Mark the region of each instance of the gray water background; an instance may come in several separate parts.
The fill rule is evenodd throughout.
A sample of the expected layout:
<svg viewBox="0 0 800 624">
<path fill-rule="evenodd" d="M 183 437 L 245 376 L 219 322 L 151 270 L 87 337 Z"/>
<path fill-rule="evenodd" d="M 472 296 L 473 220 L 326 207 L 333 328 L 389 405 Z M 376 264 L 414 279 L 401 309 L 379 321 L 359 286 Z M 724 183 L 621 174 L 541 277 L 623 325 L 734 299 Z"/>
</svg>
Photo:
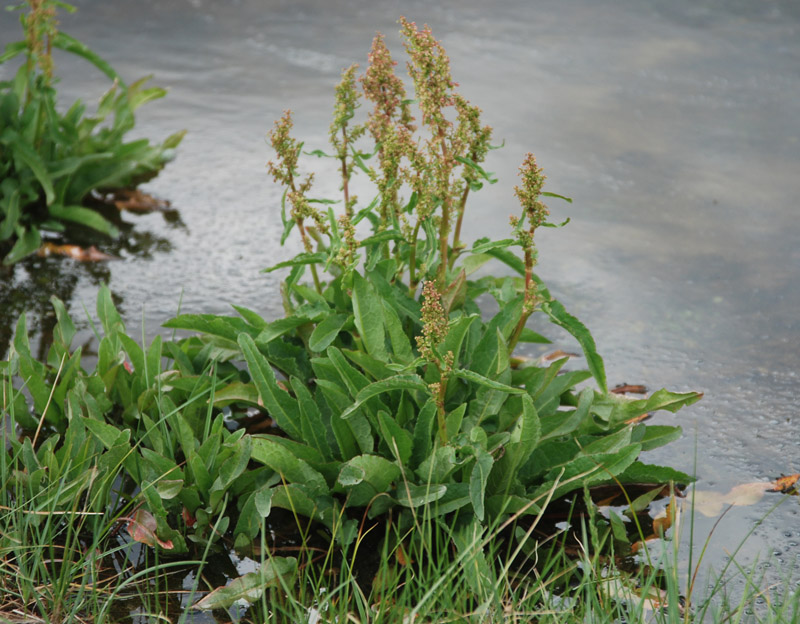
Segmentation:
<svg viewBox="0 0 800 624">
<path fill-rule="evenodd" d="M 674 415 L 658 414 L 652 422 L 683 425 L 684 438 L 645 457 L 699 475 L 699 487 L 724 492 L 736 484 L 800 471 L 798 426 L 800 269 L 800 3 L 793 0 L 557 0 L 495 2 L 343 1 L 78 0 L 79 13 L 62 17 L 62 28 L 103 56 L 129 81 L 151 72 L 169 96 L 140 110 L 136 134 L 160 139 L 180 127 L 189 130 L 174 162 L 144 189 L 171 201 L 184 222 L 178 228 L 158 214 L 126 218 L 150 241 L 147 253 L 122 253 L 123 259 L 96 270 L 57 259 L 57 278 L 36 278 L 42 260 L 17 267 L 1 287 L 14 296 L 46 299 L 59 280 L 67 283 L 75 316 L 94 309 L 98 281 L 108 278 L 133 333 L 144 323 L 147 338 L 182 305 L 184 312 L 230 313 L 230 303 L 248 306 L 268 318 L 280 317 L 279 277 L 258 271 L 297 252 L 297 244 L 279 248 L 280 193 L 266 174 L 266 132 L 286 107 L 295 110 L 296 134 L 310 148 L 325 148 L 333 91 L 341 70 L 356 60 L 364 66 L 373 34 L 381 30 L 401 68 L 405 61 L 397 31 L 398 15 L 431 25 L 451 57 L 453 75 L 506 147 L 491 153 L 486 166 L 501 182 L 474 195 L 465 225 L 466 239 L 508 236 L 508 215 L 518 212 L 512 189 L 523 154 L 532 150 L 548 176 L 547 189 L 572 197 L 575 203 L 550 202 L 554 220 L 573 219 L 565 229 L 539 234 L 540 274 L 566 306 L 589 326 L 605 359 L 609 381 L 705 392 L 703 401 Z M 789 499 L 763 521 L 739 553 L 742 564 L 772 556 L 766 571 L 771 582 L 789 574 L 793 587 L 800 583 L 798 498 Z M 779 497 L 772 495 L 757 506 L 734 509 L 720 522 L 706 556 L 716 569 Z M 105 78 L 80 60 L 57 57 L 64 103 L 105 90 Z M 0 13 L 0 45 L 19 38 L 19 27 L 9 13 Z M 317 195 L 336 196 L 338 180 L 333 174 L 318 177 Z M 704 540 L 714 521 L 697 517 L 695 531 Z"/>
</svg>

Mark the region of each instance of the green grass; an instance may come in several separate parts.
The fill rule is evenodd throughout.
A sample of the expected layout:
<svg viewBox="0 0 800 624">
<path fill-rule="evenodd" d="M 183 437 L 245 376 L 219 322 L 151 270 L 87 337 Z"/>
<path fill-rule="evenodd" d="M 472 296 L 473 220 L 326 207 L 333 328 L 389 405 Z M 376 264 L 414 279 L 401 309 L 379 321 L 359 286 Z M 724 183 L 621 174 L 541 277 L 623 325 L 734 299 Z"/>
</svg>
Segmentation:
<svg viewBox="0 0 800 624">
<path fill-rule="evenodd" d="M 758 561 L 745 568 L 734 559 L 709 584 L 681 557 L 680 536 L 651 542 L 647 554 L 616 561 L 594 512 L 575 520 L 570 531 L 547 532 L 549 506 L 535 516 L 513 516 L 501 524 L 483 530 L 473 521 L 432 516 L 432 507 L 419 512 L 406 527 L 394 518 L 361 519 L 357 539 L 342 549 L 324 528 L 290 512 L 264 520 L 257 552 L 249 554 L 266 570 L 283 568 L 284 574 L 272 578 L 262 573 L 263 590 L 249 593 L 250 605 L 230 608 L 223 595 L 214 603 L 206 592 L 227 583 L 219 571 L 231 551 L 205 545 L 196 561 L 170 561 L 163 552 L 132 543 L 125 530 L 116 532 L 122 512 L 107 500 L 107 513 L 89 512 L 79 497 L 67 511 L 55 505 L 70 484 L 61 484 L 33 493 L 15 476 L 13 460 L 0 463 L 3 490 L 0 520 L 0 622 L 13 621 L 91 622 L 135 621 L 186 622 L 199 613 L 187 607 L 203 598 L 217 608 L 204 617 L 224 621 L 233 614 L 241 622 L 335 622 L 370 623 L 435 622 L 666 622 L 795 622 L 800 615 L 800 596 L 787 571 L 783 584 L 769 585 Z M 269 536 L 294 531 L 293 539 L 274 540 Z M 181 580 L 193 572 L 194 587 L 185 588 Z M 229 563 L 227 574 L 236 574 Z"/>
</svg>

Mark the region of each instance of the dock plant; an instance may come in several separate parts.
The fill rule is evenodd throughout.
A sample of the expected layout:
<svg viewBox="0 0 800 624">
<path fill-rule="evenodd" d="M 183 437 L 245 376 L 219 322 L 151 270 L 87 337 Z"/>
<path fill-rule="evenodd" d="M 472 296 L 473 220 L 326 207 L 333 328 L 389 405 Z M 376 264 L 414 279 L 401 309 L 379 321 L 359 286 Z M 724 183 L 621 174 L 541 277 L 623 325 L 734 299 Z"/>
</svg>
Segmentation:
<svg viewBox="0 0 800 624">
<path fill-rule="evenodd" d="M 400 18 L 414 92 L 408 95 L 381 34 L 374 39 L 365 73 L 356 79 L 357 66 L 346 69 L 336 90 L 329 150 L 304 151 L 304 142 L 294 137 L 292 112 L 286 111 L 268 135 L 275 154 L 267 169 L 284 189 L 282 205 L 283 241 L 296 230 L 303 249 L 297 255 L 266 270 L 289 269 L 282 288 L 285 317 L 268 322 L 252 311 L 237 307 L 238 317 L 184 314 L 164 326 L 201 332 L 207 361 L 243 360 L 252 381 L 222 388 L 216 395 L 243 398 L 263 408 L 277 427 L 274 433 L 252 435 L 251 459 L 281 477 L 240 501 L 240 545 L 255 537 L 259 518 L 279 507 L 324 523 L 345 543 L 355 538 L 363 513 L 374 518 L 390 512 L 407 523 L 422 509 L 483 527 L 513 513 L 539 514 L 546 499 L 559 498 L 594 484 L 689 482 L 688 474 L 640 462 L 641 453 L 680 437 L 680 427 L 644 424 L 645 415 L 660 409 L 674 411 L 697 400 L 701 395 L 660 390 L 643 400 L 630 400 L 608 391 L 604 366 L 589 330 L 555 299 L 536 274 L 536 239 L 542 228 L 553 227 L 545 200 L 567 199 L 544 189 L 545 176 L 531 153 L 524 157 L 515 191 L 519 202 L 508 239 L 464 242 L 462 232 L 470 197 L 496 178 L 482 167 L 491 145 L 492 130 L 481 121 L 481 111 L 457 92 L 447 55 L 430 30 Z M 540 366 L 516 355 L 519 344 L 549 342 L 527 326 L 536 314 L 572 335 L 582 347 L 588 370 L 566 370 L 566 356 Z M 299 164 L 304 157 L 332 162 L 341 179 L 341 196 L 320 198 L 314 194 L 314 176 Z M 376 189 L 366 202 L 354 195 L 353 176 L 365 176 Z M 476 279 L 470 276 L 490 261 L 502 270 Z M 487 318 L 480 300 L 493 298 L 500 310 Z"/>
<path fill-rule="evenodd" d="M 57 0 L 28 0 L 15 8 L 29 10 L 20 14 L 24 39 L 7 44 L 0 58 L 0 64 L 8 67 L 17 56 L 23 59 L 12 79 L 0 81 L 0 250 L 4 264 L 12 264 L 37 250 L 41 245 L 43 232 L 62 232 L 71 224 L 93 229 L 110 236 L 118 236 L 117 228 L 96 210 L 86 206 L 85 201 L 91 193 L 133 186 L 156 175 L 171 158 L 183 135 L 181 131 L 154 145 L 147 139 L 125 140 L 135 123 L 134 113 L 141 105 L 164 96 L 164 88 L 146 86 L 147 78 L 129 84 L 103 59 L 89 47 L 58 29 L 57 8 L 73 12 L 75 8 Z M 105 74 L 113 84 L 100 99 L 95 113 L 88 114 L 84 103 L 78 99 L 65 112 L 56 89 L 58 82 L 53 55 L 56 49 L 81 57 Z"/>
</svg>

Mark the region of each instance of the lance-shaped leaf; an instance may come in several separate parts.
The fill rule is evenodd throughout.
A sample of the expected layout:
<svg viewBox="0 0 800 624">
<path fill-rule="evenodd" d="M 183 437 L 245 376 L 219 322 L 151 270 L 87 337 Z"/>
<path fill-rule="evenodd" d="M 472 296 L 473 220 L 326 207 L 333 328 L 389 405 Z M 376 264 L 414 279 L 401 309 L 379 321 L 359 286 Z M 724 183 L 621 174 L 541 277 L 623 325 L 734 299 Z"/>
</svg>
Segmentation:
<svg viewBox="0 0 800 624">
<path fill-rule="evenodd" d="M 526 393 L 522 398 L 522 408 L 520 416 L 513 430 L 511 439 L 505 448 L 505 454 L 492 466 L 491 481 L 488 486 L 491 493 L 507 493 L 513 481 L 517 476 L 518 469 L 526 462 L 539 443 L 541 434 L 541 424 L 532 400 Z"/>
<path fill-rule="evenodd" d="M 162 327 L 174 329 L 181 329 L 203 333 L 218 337 L 236 343 L 238 336 L 244 333 L 254 337 L 258 335 L 259 329 L 246 322 L 243 318 L 213 315 L 209 314 L 183 314 L 167 321 Z"/>
<path fill-rule="evenodd" d="M 542 309 L 551 319 L 557 325 L 565 329 L 577 339 L 583 350 L 590 371 L 603 392 L 607 393 L 607 383 L 603 360 L 597 351 L 595 342 L 588 329 L 575 317 L 568 313 L 562 304 L 556 300 L 552 300 L 542 303 Z"/>
<path fill-rule="evenodd" d="M 380 434 L 391 453 L 401 465 L 407 465 L 412 453 L 412 438 L 411 434 L 400 426 L 394 418 L 384 411 L 378 412 L 378 421 Z"/>
<path fill-rule="evenodd" d="M 247 334 L 239 334 L 238 342 L 247 362 L 251 374 L 258 390 L 263 403 L 278 426 L 291 437 L 297 440 L 303 440 L 297 421 L 299 410 L 296 400 L 278 386 L 274 372 L 266 358 L 259 352 L 252 337 Z"/>
<path fill-rule="evenodd" d="M 271 267 L 262 270 L 262 272 L 268 273 L 282 268 L 303 266 L 311 264 L 319 264 L 324 263 L 327 259 L 327 254 L 324 252 L 318 252 L 314 253 L 300 253 L 292 259 L 277 264 Z M 295 222 L 291 221 L 289 223 L 293 224 Z"/>
<path fill-rule="evenodd" d="M 493 456 L 483 449 L 478 447 L 476 450 L 476 459 L 470 475 L 470 497 L 477 519 L 482 522 L 484 518 L 484 499 L 488 480 L 494 461 Z"/>
<path fill-rule="evenodd" d="M 286 447 L 267 437 L 253 436 L 251 455 L 252 459 L 262 463 L 281 475 L 288 482 L 302 485 L 310 494 L 323 494 L 328 492 L 327 484 L 323 476 Z"/>
<path fill-rule="evenodd" d="M 521 395 L 527 392 L 523 389 L 514 387 L 488 378 L 473 371 L 466 369 L 453 370 L 453 376 L 464 379 L 493 390 L 504 392 L 510 394 L 517 394 Z"/>
<path fill-rule="evenodd" d="M 317 449 L 325 460 L 330 459 L 332 455 L 326 436 L 326 428 L 318 407 L 305 385 L 293 376 L 291 380 L 291 386 L 295 393 L 300 410 L 300 424 L 303 441 L 310 446 Z"/>
<path fill-rule="evenodd" d="M 385 361 L 387 357 L 385 343 L 385 331 L 383 317 L 383 310 L 380 299 L 370 283 L 358 273 L 353 274 L 353 300 L 354 322 L 363 342 L 365 349 L 369 354 Z"/>
<path fill-rule="evenodd" d="M 193 605 L 192 609 L 201 610 L 227 609 L 239 600 L 243 600 L 252 603 L 260 599 L 265 589 L 279 583 L 281 577 L 293 575 L 297 569 L 297 560 L 292 557 L 273 557 L 266 560 L 258 571 L 246 574 L 232 581 L 226 586 L 215 589 Z"/>
<path fill-rule="evenodd" d="M 348 418 L 348 416 L 360 408 L 361 405 L 371 398 L 386 392 L 397 390 L 418 391 L 428 391 L 427 384 L 417 375 L 400 374 L 389 378 L 374 382 L 366 386 L 357 393 L 355 403 L 342 413 L 342 418 Z"/>
<path fill-rule="evenodd" d="M 592 411 L 604 420 L 614 425 L 629 421 L 649 412 L 660 410 L 675 412 L 682 407 L 690 405 L 701 399 L 704 394 L 695 392 L 683 393 L 676 393 L 661 388 L 648 398 L 644 399 L 631 400 L 622 395 L 610 394 L 596 401 Z"/>
</svg>

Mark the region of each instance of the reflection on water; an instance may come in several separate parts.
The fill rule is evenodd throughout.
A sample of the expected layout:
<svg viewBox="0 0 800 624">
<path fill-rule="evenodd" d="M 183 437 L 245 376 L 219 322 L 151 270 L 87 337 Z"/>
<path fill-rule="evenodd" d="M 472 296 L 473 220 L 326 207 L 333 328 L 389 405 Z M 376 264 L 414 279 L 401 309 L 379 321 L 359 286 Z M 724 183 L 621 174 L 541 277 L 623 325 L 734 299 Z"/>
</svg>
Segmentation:
<svg viewBox="0 0 800 624">
<path fill-rule="evenodd" d="M 72 315 L 78 326 L 85 328 L 91 315 L 81 314 L 81 306 L 94 310 L 93 301 L 74 301 L 76 289 L 87 284 L 96 290 L 103 284 L 110 284 L 115 305 L 124 313 L 124 293 L 112 278 L 113 260 L 106 262 L 79 262 L 59 256 L 40 257 L 33 255 L 14 265 L 0 268 L 0 357 L 4 357 L 13 338 L 17 321 L 21 314 L 25 313 L 29 331 L 33 331 L 36 357 L 44 361 L 53 338 L 52 333 L 57 321 L 50 299 L 55 295 L 74 311 Z M 120 231 L 120 237 L 112 241 L 90 231 L 67 230 L 68 241 L 86 248 L 92 245 L 102 246 L 104 252 L 121 261 L 134 259 L 138 262 L 157 261 L 158 256 L 172 252 L 172 244 L 169 238 L 138 227 L 134 223 L 123 220 L 116 211 L 103 213 Z M 176 211 L 163 212 L 164 222 L 174 229 L 185 229 L 185 225 Z M 91 334 L 86 332 L 81 338 L 91 340 Z"/>
<path fill-rule="evenodd" d="M 541 236 L 541 273 L 561 300 L 590 326 L 606 359 L 610 380 L 705 391 L 706 399 L 677 417 L 687 431 L 683 440 L 649 457 L 699 474 L 705 486 L 725 491 L 733 484 L 800 471 L 800 442 L 797 438 L 800 242 L 797 201 L 800 191 L 800 4 L 792 0 L 653 0 L 558 0 L 487 2 L 464 0 L 353 3 L 337 0 L 211 2 L 207 0 L 81 0 L 78 14 L 62 18 L 65 30 L 81 38 L 130 78 L 150 73 L 172 92 L 165 100 L 141 111 L 139 133 L 157 138 L 185 126 L 189 131 L 176 161 L 146 187 L 179 206 L 188 229 L 175 231 L 154 215 L 137 220 L 137 228 L 169 242 L 172 252 L 148 258 L 132 256 L 106 266 L 114 291 L 123 298 L 129 328 L 143 319 L 149 336 L 176 310 L 227 313 L 232 301 L 273 317 L 281 313 L 277 275 L 259 275 L 259 270 L 296 252 L 278 247 L 279 193 L 267 180 L 265 133 L 286 107 L 296 110 L 296 127 L 309 147 L 325 147 L 333 87 L 340 69 L 355 60 L 364 62 L 372 35 L 380 29 L 398 58 L 397 15 L 431 24 L 451 56 L 454 75 L 505 144 L 486 165 L 502 182 L 477 194 L 465 227 L 466 237 L 506 237 L 517 167 L 525 151 L 533 150 L 549 177 L 548 189 L 574 197 L 574 205 L 552 204 L 554 218 L 573 217 L 567 229 Z M 22 289 L 39 292 L 45 300 L 64 281 L 74 309 L 93 308 L 97 282 L 89 268 L 79 267 L 76 276 L 41 280 L 24 267 L 4 288 L 3 301 L 24 308 Z M 743 555 L 776 553 L 787 565 L 800 554 L 797 499 L 787 501 L 756 530 Z M 767 508 L 734 509 L 724 519 L 708 548 L 715 566 Z M 105 79 L 73 58 L 61 60 L 66 99 L 102 91 Z M 319 192 L 336 193 L 338 182 L 334 175 L 318 177 Z M 0 41 L 16 37 L 14 20 L 0 21 Z M 712 528 L 698 519 L 699 535 Z"/>
</svg>

